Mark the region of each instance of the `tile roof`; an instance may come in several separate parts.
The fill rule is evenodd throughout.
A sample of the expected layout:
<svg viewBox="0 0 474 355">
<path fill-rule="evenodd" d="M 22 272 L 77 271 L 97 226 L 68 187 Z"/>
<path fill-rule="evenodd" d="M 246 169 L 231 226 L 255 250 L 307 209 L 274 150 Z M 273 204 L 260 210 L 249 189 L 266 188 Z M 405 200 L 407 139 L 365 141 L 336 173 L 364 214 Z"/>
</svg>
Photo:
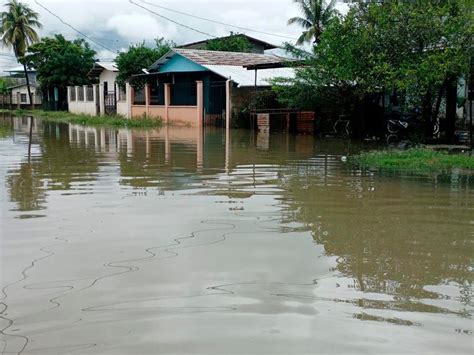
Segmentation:
<svg viewBox="0 0 474 355">
<path fill-rule="evenodd" d="M 193 49 L 175 48 L 172 51 L 185 57 L 198 64 L 205 65 L 224 65 L 241 66 L 241 67 L 253 65 L 267 64 L 284 62 L 288 62 L 289 59 L 273 55 L 250 53 L 214 51 Z"/>
</svg>

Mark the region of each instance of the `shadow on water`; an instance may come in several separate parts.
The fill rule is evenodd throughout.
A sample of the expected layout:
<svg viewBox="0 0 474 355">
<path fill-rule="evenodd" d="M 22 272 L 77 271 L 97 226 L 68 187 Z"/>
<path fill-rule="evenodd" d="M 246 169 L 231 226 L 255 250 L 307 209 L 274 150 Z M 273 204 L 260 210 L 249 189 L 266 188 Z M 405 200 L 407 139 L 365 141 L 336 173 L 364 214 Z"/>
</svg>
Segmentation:
<svg viewBox="0 0 474 355">
<path fill-rule="evenodd" d="M 118 185 L 124 200 L 130 197 L 156 199 L 183 195 L 191 201 L 202 199 L 201 208 L 211 208 L 211 203 L 226 206 L 233 216 L 226 219 L 209 218 L 199 222 L 207 226 L 179 237 L 170 237 L 169 242 L 158 246 L 143 246 L 141 255 L 103 262 L 109 273 L 88 281 L 82 286 L 72 286 L 77 279 L 64 284 L 31 283 L 24 290 L 56 288 L 60 293 L 48 299 L 55 309 L 59 306 L 61 298 L 89 290 L 105 280 L 143 271 L 143 263 L 174 258 L 189 249 L 221 245 L 227 238 L 248 235 L 245 228 L 271 237 L 264 242 L 281 251 L 289 247 L 275 236 L 310 236 L 322 252 L 305 261 L 312 264 L 316 258 L 326 258 L 332 265 L 327 275 L 316 278 L 309 275 L 300 275 L 305 282 L 247 282 L 237 269 L 234 279 L 244 281 L 204 287 L 204 292 L 175 298 L 180 300 L 190 297 L 256 297 L 263 291 L 268 309 L 292 302 L 300 304 L 302 314 L 317 314 L 310 306 L 317 301 L 352 306 L 348 312 L 353 320 L 408 326 L 423 326 L 423 317 L 412 317 L 408 314 L 440 314 L 470 319 L 473 309 L 472 267 L 474 251 L 474 195 L 471 177 L 453 172 L 449 175 L 415 175 L 357 170 L 347 165 L 340 158 L 375 146 L 342 140 L 275 134 L 263 134 L 237 130 L 232 132 L 230 144 L 226 144 L 224 131 L 217 129 L 197 129 L 186 127 L 167 127 L 151 130 L 136 130 L 96 128 L 37 121 L 31 126 L 23 118 L 0 119 L 0 152 L 15 146 L 24 147 L 31 128 L 32 145 L 22 153 L 15 147 L 15 162 L 4 165 L 5 188 L 9 198 L 8 215 L 16 219 L 47 216 L 51 192 L 59 192 L 64 200 L 87 194 L 100 201 L 104 186 Z M 1 318 L 6 322 L 1 333 L 6 348 L 15 320 L 7 317 L 8 291 L 11 286 L 23 283 L 36 264 L 53 256 L 55 252 L 45 246 L 38 248 L 43 254 L 23 269 L 21 278 L 3 287 Z M 216 312 L 269 313 L 249 305 L 231 303 L 206 307 L 193 306 L 188 310 Z M 138 299 L 84 307 L 82 312 L 128 310 Z M 265 200 L 258 213 L 251 212 L 257 197 Z M 260 253 L 271 246 L 248 243 Z M 167 298 L 142 298 L 140 302 L 160 302 Z M 92 342 L 76 346 L 84 350 L 98 345 Z M 267 267 L 263 258 L 258 267 Z M 190 216 L 183 214 L 184 221 Z"/>
</svg>

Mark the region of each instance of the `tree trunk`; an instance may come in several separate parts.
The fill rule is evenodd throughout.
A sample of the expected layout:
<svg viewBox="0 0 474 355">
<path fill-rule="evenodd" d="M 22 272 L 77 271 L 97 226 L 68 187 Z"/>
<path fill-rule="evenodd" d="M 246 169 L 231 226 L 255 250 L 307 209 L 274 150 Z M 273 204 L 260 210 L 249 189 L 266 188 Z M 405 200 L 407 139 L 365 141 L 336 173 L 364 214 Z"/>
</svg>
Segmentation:
<svg viewBox="0 0 474 355">
<path fill-rule="evenodd" d="M 29 80 L 27 68 L 25 63 L 23 64 L 25 75 L 27 88 L 29 99 L 30 105 L 32 109 L 34 108 L 34 104 L 32 98 L 32 97 Z"/>
<path fill-rule="evenodd" d="M 454 143 L 454 136 L 456 120 L 457 90 L 457 82 L 456 78 L 448 78 L 446 85 L 446 128 L 445 132 L 447 141 L 450 143 Z"/>
</svg>

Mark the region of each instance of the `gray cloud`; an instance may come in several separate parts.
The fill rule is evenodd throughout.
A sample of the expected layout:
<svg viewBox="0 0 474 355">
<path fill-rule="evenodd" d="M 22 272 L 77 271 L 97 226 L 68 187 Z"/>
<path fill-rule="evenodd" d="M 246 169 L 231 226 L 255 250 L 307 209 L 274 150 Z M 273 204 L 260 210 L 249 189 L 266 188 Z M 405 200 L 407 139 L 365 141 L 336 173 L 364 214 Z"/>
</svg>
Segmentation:
<svg viewBox="0 0 474 355">
<path fill-rule="evenodd" d="M 144 41 L 151 44 L 154 38 L 165 37 L 179 44 L 204 39 L 208 36 L 177 25 L 132 4 L 127 0 L 37 0 L 61 18 L 103 45 L 115 51 L 126 49 L 129 44 Z M 219 21 L 287 37 L 297 38 L 301 30 L 296 26 L 287 26 L 286 22 L 288 18 L 299 14 L 296 5 L 290 0 L 222 0 L 218 1 L 198 0 L 185 0 L 169 1 L 145 0 L 148 2 Z M 145 4 L 139 0 L 135 1 L 155 12 L 203 32 L 218 36 L 227 35 L 230 31 L 247 33 L 247 34 L 278 45 L 287 39 L 275 36 L 243 31 L 189 17 Z M 72 39 L 82 36 L 63 24 L 56 18 L 37 5 L 34 0 L 23 0 L 40 14 L 40 20 L 44 26 L 40 32 L 40 36 L 49 36 L 56 33 L 61 33 L 67 38 Z M 15 65 L 10 52 L 2 47 L 0 54 L 0 71 Z M 100 58 L 112 59 L 114 54 L 92 43 Z M 343 10 L 346 6 L 341 2 L 338 6 Z"/>
</svg>

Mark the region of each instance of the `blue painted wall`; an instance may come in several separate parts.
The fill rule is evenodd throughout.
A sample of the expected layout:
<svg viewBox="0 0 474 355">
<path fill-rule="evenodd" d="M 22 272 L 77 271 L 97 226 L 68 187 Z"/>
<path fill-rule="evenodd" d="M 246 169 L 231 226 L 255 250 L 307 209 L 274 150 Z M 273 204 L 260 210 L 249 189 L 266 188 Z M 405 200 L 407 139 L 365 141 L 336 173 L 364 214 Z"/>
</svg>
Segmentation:
<svg viewBox="0 0 474 355">
<path fill-rule="evenodd" d="M 159 73 L 169 73 L 186 72 L 209 71 L 206 68 L 176 53 L 172 58 L 159 69 Z"/>
</svg>

